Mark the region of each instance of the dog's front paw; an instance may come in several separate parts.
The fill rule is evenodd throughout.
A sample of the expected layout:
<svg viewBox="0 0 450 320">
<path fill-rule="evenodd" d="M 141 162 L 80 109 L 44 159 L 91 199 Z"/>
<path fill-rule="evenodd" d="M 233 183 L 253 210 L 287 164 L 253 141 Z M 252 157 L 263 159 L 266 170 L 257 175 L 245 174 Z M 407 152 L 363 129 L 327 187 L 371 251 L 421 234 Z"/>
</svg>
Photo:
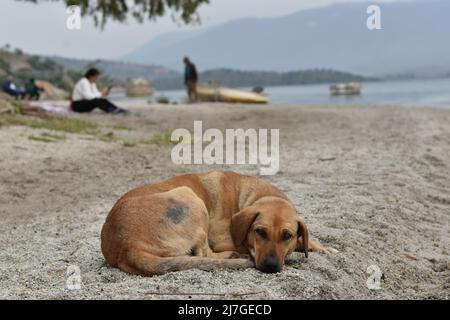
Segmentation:
<svg viewBox="0 0 450 320">
<path fill-rule="evenodd" d="M 310 240 L 308 245 L 309 247 L 309 251 L 314 252 L 325 254 L 335 253 L 339 252 L 339 251 L 331 247 L 321 245 L 321 244 L 315 241 L 311 240 Z"/>
<path fill-rule="evenodd" d="M 336 249 L 331 247 L 322 247 L 319 251 L 319 253 L 328 254 L 337 253 L 340 252 Z"/>
</svg>

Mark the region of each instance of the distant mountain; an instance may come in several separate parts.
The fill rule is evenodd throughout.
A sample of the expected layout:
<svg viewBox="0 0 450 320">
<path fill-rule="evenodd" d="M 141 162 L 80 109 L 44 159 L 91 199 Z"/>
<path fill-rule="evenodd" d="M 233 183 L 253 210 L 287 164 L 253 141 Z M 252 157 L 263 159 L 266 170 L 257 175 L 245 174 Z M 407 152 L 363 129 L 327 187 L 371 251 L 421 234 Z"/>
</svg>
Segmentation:
<svg viewBox="0 0 450 320">
<path fill-rule="evenodd" d="M 63 66 L 67 69 L 83 72 L 89 67 L 96 67 L 109 76 L 113 78 L 125 81 L 137 78 L 145 78 L 151 82 L 156 79 L 170 79 L 181 75 L 177 72 L 169 69 L 165 67 L 124 62 L 107 60 L 97 60 L 91 61 L 87 60 L 75 59 L 54 56 L 50 58 L 57 63 Z"/>
<path fill-rule="evenodd" d="M 122 60 L 130 61 L 142 64 L 148 64 L 149 62 L 148 56 L 157 55 L 159 51 L 164 50 L 169 47 L 175 45 L 179 43 L 186 42 L 199 36 L 201 36 L 211 30 L 210 28 L 206 28 L 201 30 L 191 31 L 186 31 L 172 32 L 166 33 L 156 37 L 149 43 L 140 48 L 133 53 L 131 53 Z M 183 56 L 178 58 L 178 65 L 182 60 Z"/>
<path fill-rule="evenodd" d="M 266 70 L 281 71 L 323 68 L 339 70 L 368 75 L 403 74 L 409 73 L 426 75 L 440 73 L 448 73 L 450 69 L 450 43 L 449 39 L 450 21 L 450 0 L 412 0 L 381 4 L 382 16 L 382 30 L 369 31 L 366 26 L 368 3 L 348 3 L 301 11 L 291 15 L 274 18 L 252 18 L 236 20 L 216 27 L 194 32 L 171 33 L 157 38 L 123 58 L 128 61 L 161 65 L 171 69 L 180 70 L 182 57 L 187 54 L 195 61 L 200 69 L 228 68 L 246 70 Z"/>
</svg>

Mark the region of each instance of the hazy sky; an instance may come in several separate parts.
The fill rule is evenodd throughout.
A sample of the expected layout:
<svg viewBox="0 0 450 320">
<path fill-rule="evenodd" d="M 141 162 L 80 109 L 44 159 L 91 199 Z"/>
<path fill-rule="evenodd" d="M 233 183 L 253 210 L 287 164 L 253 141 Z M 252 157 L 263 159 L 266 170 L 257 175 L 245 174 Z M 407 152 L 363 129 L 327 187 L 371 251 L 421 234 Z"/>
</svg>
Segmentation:
<svg viewBox="0 0 450 320">
<path fill-rule="evenodd" d="M 131 20 L 126 24 L 108 23 L 104 31 L 95 28 L 90 18 L 83 19 L 81 30 L 69 31 L 66 27 L 66 20 L 68 16 L 62 3 L 42 3 L 38 5 L 12 0 L 2 0 L 0 10 L 0 46 L 8 43 L 14 48 L 18 47 L 31 53 L 83 58 L 115 58 L 123 55 L 142 45 L 158 35 L 167 32 L 200 27 L 184 26 L 178 26 L 168 17 L 164 17 L 154 22 L 147 22 L 139 24 Z M 203 6 L 200 12 L 203 26 L 211 26 L 242 17 L 263 17 L 284 15 L 308 8 L 342 2 L 357 1 L 370 1 L 368 0 L 210 0 L 210 5 Z M 369 2 L 384 2 L 373 0 Z"/>
</svg>

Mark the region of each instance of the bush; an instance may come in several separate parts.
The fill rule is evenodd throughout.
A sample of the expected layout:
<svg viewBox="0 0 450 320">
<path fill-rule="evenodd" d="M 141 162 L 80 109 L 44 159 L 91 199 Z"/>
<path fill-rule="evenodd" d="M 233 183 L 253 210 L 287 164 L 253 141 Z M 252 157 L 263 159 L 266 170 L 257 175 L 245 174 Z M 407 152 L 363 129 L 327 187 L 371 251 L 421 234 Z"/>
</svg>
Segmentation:
<svg viewBox="0 0 450 320">
<path fill-rule="evenodd" d="M 161 104 L 170 104 L 170 101 L 168 97 L 164 96 L 161 96 L 157 98 L 157 102 Z"/>
</svg>

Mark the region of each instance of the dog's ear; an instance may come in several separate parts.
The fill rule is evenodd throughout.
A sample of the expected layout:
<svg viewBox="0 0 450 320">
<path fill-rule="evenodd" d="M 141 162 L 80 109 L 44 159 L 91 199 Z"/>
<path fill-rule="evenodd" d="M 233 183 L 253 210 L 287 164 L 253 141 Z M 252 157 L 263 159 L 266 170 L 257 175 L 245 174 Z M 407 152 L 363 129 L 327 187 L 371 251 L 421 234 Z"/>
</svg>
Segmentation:
<svg viewBox="0 0 450 320">
<path fill-rule="evenodd" d="M 306 258 L 307 256 L 308 258 L 308 253 L 309 247 L 308 249 L 309 235 L 308 230 L 303 220 L 299 219 L 298 222 L 298 231 L 297 229 L 298 238 L 302 240 L 302 248 Z"/>
<path fill-rule="evenodd" d="M 254 222 L 259 214 L 256 210 L 254 210 L 250 207 L 239 212 L 232 217 L 231 224 L 231 233 L 234 244 L 238 247 L 242 245 L 245 240 L 246 239 L 251 226 Z"/>
</svg>

